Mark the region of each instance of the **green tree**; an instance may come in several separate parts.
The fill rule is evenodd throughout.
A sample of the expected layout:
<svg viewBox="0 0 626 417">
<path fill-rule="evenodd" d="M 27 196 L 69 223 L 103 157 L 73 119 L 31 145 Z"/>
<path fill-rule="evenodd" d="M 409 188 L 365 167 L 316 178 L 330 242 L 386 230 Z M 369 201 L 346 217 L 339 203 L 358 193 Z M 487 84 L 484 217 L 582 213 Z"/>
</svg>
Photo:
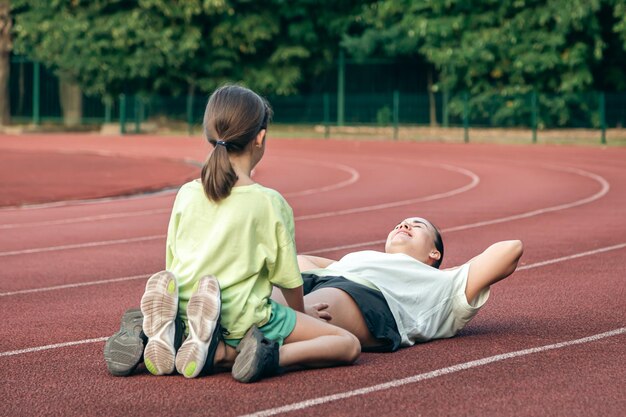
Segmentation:
<svg viewBox="0 0 626 417">
<path fill-rule="evenodd" d="M 33 0 L 15 0 L 14 11 L 16 18 L 16 50 L 54 69 L 60 77 L 76 81 L 87 94 L 104 94 L 164 92 L 176 94 L 195 90 L 209 91 L 225 81 L 241 81 L 263 93 L 294 94 L 302 81 L 328 67 L 338 46 L 345 20 L 362 2 L 354 1 L 269 0 L 264 2 L 244 0 L 54 0 L 46 3 Z"/>
<path fill-rule="evenodd" d="M 576 110 L 590 111 L 579 93 L 594 87 L 593 68 L 607 59 L 606 41 L 603 36 L 602 8 L 606 5 L 615 8 L 615 13 L 620 16 L 617 3 L 599 0 L 486 0 L 469 2 L 460 0 L 383 0 L 364 8 L 362 26 L 344 38 L 344 46 L 357 56 L 384 54 L 391 56 L 421 54 L 436 68 L 439 78 L 434 88 L 470 92 L 474 118 L 489 118 L 494 123 L 511 124 L 530 119 L 522 110 L 528 108 L 529 93 L 534 90 L 546 93 L 558 93 L 559 97 L 547 95 L 542 96 L 542 103 L 545 109 L 545 123 L 561 125 L 571 121 Z M 458 115 L 462 112 L 462 100 L 458 97 L 450 102 L 450 110 Z M 491 106 L 496 98 L 502 100 L 495 108 Z M 621 26 L 615 27 L 623 34 Z"/>
</svg>

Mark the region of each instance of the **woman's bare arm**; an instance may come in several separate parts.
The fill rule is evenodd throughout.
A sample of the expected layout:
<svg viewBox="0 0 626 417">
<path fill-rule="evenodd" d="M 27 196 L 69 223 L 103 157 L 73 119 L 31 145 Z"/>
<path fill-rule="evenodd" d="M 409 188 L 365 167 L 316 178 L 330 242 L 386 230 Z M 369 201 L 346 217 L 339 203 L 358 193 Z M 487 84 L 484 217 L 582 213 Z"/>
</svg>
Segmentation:
<svg viewBox="0 0 626 417">
<path fill-rule="evenodd" d="M 471 260 L 467 284 L 465 292 L 467 300 L 471 303 L 482 290 L 507 277 L 515 271 L 519 260 L 523 253 L 523 243 L 519 240 L 512 240 L 508 241 L 504 241 L 493 244 L 482 253 Z"/>
</svg>

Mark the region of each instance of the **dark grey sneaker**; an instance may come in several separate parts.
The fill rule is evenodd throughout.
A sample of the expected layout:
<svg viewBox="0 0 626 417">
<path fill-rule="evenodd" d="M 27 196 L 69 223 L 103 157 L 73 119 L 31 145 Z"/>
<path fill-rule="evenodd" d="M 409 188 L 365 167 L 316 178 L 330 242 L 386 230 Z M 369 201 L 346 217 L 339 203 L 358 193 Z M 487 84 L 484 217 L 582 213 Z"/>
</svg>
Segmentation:
<svg viewBox="0 0 626 417">
<path fill-rule="evenodd" d="M 198 281 L 189 300 L 187 307 L 187 314 L 189 329 L 189 335 L 178 351 L 176 357 L 176 370 L 187 378 L 194 378 L 202 372 L 212 373 L 215 353 L 221 337 L 220 315 L 221 309 L 221 295 L 219 283 L 214 276 L 205 276 Z"/>
<path fill-rule="evenodd" d="M 256 325 L 253 325 L 242 339 L 236 349 L 239 354 L 236 358 L 232 370 L 232 374 L 234 378 L 240 382 L 247 383 L 255 382 L 264 377 L 275 375 L 279 370 L 279 344 L 266 338 Z"/>
<path fill-rule="evenodd" d="M 120 330 L 116 333 L 107 339 L 104 349 L 104 355 L 108 370 L 113 376 L 127 376 L 131 374 L 142 360 L 144 347 L 147 342 L 147 338 L 142 331 L 143 314 L 140 309 L 128 309 L 122 317 Z"/>
<path fill-rule="evenodd" d="M 176 350 L 176 320 L 178 308 L 178 289 L 175 276 L 170 271 L 162 271 L 153 275 L 147 282 L 145 291 L 141 301 L 141 310 L 143 314 L 143 330 L 148 339 L 144 352 L 144 363 L 149 372 L 155 375 L 171 374 L 174 370 Z"/>
</svg>

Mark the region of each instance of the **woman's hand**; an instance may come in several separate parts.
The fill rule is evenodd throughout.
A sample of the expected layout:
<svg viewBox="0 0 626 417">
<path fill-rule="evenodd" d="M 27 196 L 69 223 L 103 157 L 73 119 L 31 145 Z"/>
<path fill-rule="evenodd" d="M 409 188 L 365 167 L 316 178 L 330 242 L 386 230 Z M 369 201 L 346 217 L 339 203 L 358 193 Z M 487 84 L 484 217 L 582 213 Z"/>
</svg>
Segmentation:
<svg viewBox="0 0 626 417">
<path fill-rule="evenodd" d="M 327 310 L 329 306 L 327 303 L 318 303 L 310 305 L 305 305 L 305 313 L 313 317 L 324 321 L 328 321 L 332 320 L 332 316 L 330 314 Z"/>
</svg>

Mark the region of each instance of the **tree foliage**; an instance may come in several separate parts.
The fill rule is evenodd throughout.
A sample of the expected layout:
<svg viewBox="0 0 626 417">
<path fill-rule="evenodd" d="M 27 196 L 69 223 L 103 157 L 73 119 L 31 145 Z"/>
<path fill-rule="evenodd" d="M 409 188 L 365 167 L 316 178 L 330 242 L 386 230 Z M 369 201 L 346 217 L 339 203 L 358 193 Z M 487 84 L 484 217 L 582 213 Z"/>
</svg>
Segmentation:
<svg viewBox="0 0 626 417">
<path fill-rule="evenodd" d="M 320 2 L 309 0 L 290 1 L 280 0 L 257 2 L 245 0 L 54 0 L 47 2 L 32 0 L 16 0 L 14 5 L 16 50 L 44 63 L 57 71 L 59 75 L 77 80 L 86 92 L 96 94 L 115 94 L 123 92 L 158 92 L 179 93 L 194 87 L 206 92 L 226 81 L 241 81 L 262 92 L 285 94 L 294 93 L 301 81 L 332 64 L 333 51 L 338 47 L 341 31 L 341 23 L 360 2 L 352 1 L 324 2 L 326 7 L 320 7 Z"/>
<path fill-rule="evenodd" d="M 593 73 L 602 63 L 623 52 L 608 49 L 618 34 L 623 37 L 626 33 L 622 1 L 582 0 L 486 0 L 469 2 L 460 0 L 382 0 L 363 8 L 361 25 L 343 38 L 343 45 L 357 57 L 385 54 L 394 57 L 421 53 L 440 73 L 438 88 L 456 91 L 469 91 L 472 98 L 472 108 L 486 117 L 491 110 L 486 105 L 495 95 L 512 97 L 505 105 L 498 108 L 502 119 L 513 117 L 523 108 L 528 108 L 529 93 L 534 90 L 545 93 L 558 93 L 565 101 L 552 101 L 544 95 L 544 105 L 560 115 L 553 121 L 559 125 L 569 119 L 568 110 L 576 100 L 576 93 L 596 87 L 598 74 Z M 458 114 L 462 111 L 462 104 L 458 98 L 451 103 L 451 109 Z M 624 77 L 623 61 L 622 68 L 613 67 L 617 71 L 614 88 Z M 614 27 L 611 20 L 615 16 L 619 16 L 619 21 Z M 615 13 L 602 13 L 608 8 Z"/>
</svg>

